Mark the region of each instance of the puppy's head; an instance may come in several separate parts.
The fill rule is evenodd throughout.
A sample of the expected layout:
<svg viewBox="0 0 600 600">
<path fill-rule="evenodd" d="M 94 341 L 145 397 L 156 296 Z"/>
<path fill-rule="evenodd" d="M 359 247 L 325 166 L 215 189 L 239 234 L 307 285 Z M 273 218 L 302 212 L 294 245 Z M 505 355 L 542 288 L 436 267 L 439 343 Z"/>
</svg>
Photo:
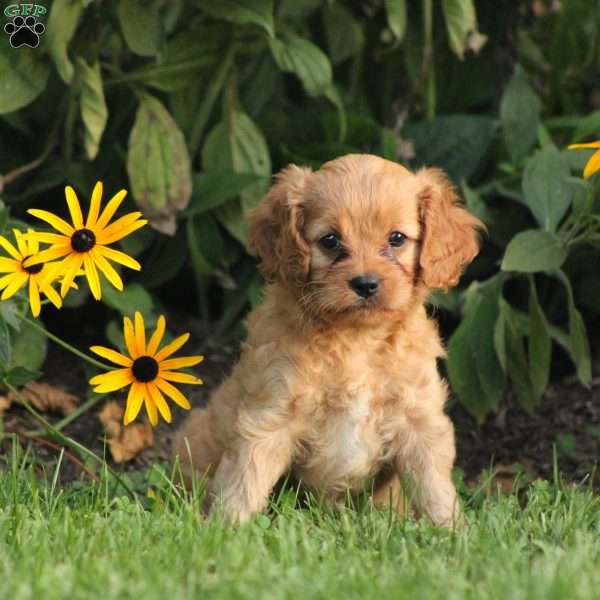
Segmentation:
<svg viewBox="0 0 600 600">
<path fill-rule="evenodd" d="M 274 186 L 253 215 L 248 248 L 262 259 L 262 272 L 268 280 L 278 282 L 292 291 L 305 311 L 323 319 L 348 318 L 366 320 L 389 317 L 391 313 L 403 314 L 417 300 L 422 301 L 424 290 L 434 288 L 445 289 L 457 283 L 463 269 L 478 253 L 477 228 L 483 225 L 462 207 L 449 180 L 438 169 L 425 169 L 414 174 L 398 164 L 370 155 L 348 155 L 325 164 L 319 171 L 290 166 L 280 173 Z"/>
</svg>

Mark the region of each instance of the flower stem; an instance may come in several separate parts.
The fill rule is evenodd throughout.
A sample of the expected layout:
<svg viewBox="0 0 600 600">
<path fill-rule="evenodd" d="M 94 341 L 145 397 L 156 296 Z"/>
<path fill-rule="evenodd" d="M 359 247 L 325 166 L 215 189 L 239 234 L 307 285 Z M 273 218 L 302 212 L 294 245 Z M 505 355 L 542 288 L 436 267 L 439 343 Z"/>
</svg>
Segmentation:
<svg viewBox="0 0 600 600">
<path fill-rule="evenodd" d="M 44 426 L 46 435 L 54 437 L 64 445 L 85 455 L 92 458 L 107 469 L 111 474 L 134 499 L 136 495 L 124 479 L 102 459 L 98 455 L 75 440 L 64 434 L 57 429 L 35 410 L 27 400 L 12 384 L 5 382 L 6 387 L 9 389 L 23 407 L 40 423 Z"/>
<path fill-rule="evenodd" d="M 70 352 L 78 356 L 92 365 L 105 370 L 110 370 L 110 367 L 99 361 L 78 350 L 69 344 L 53 334 L 40 325 L 35 321 L 24 315 L 21 319 L 42 333 L 51 340 L 58 344 Z"/>
</svg>

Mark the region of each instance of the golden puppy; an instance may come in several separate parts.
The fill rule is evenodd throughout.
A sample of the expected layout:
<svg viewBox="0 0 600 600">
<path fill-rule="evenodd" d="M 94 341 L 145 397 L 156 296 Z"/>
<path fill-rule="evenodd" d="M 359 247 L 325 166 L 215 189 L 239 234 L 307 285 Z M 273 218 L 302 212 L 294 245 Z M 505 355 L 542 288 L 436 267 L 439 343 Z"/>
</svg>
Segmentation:
<svg viewBox="0 0 600 600">
<path fill-rule="evenodd" d="M 375 500 L 386 500 L 399 489 L 399 480 L 409 477 L 416 485 L 418 506 L 436 525 L 452 524 L 459 510 L 451 475 L 455 454 L 453 426 L 444 411 L 447 389 L 437 370 L 436 359 L 445 355 L 434 322 L 427 317 L 424 305 L 429 289 L 456 285 L 463 268 L 478 253 L 477 230 L 482 224 L 459 204 L 453 187 L 440 170 L 426 169 L 413 173 L 399 165 L 371 155 L 349 155 L 326 163 L 318 172 L 291 165 L 278 174 L 276 183 L 253 215 L 248 247 L 261 258 L 263 272 L 268 281 L 264 302 L 248 317 L 248 338 L 234 372 L 211 397 L 208 407 L 194 411 L 176 438 L 175 449 L 190 476 L 189 467 L 209 476 L 209 494 L 233 521 L 244 521 L 265 506 L 274 484 L 289 469 L 308 486 L 334 501 L 346 492 L 374 488 Z"/>
</svg>

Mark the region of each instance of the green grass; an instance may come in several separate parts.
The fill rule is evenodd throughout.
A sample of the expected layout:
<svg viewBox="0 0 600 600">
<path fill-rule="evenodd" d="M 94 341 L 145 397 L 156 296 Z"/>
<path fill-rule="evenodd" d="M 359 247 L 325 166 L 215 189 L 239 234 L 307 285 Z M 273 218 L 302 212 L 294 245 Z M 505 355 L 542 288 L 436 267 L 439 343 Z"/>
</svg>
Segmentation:
<svg viewBox="0 0 600 600">
<path fill-rule="evenodd" d="M 144 492 L 135 500 L 116 492 L 106 476 L 99 484 L 76 483 L 60 489 L 54 472 L 46 481 L 34 476 L 25 458 L 15 459 L 0 474 L 0 597 L 9 599 L 133 598 L 137 600 L 191 598 L 246 599 L 414 599 L 495 598 L 505 600 L 598 598 L 600 593 L 600 500 L 587 488 L 564 487 L 561 483 L 535 482 L 529 489 L 525 502 L 519 503 L 517 496 L 485 495 L 481 489 L 464 493 L 466 526 L 456 533 L 434 529 L 424 522 L 402 521 L 367 506 L 332 511 L 313 502 L 306 508 L 296 508 L 292 489 L 284 492 L 274 502 L 270 516 L 263 515 L 237 530 L 223 525 L 217 518 L 205 521 L 199 517 L 199 493 L 187 495 L 170 483 L 169 479 L 157 468 L 130 481 Z"/>
</svg>

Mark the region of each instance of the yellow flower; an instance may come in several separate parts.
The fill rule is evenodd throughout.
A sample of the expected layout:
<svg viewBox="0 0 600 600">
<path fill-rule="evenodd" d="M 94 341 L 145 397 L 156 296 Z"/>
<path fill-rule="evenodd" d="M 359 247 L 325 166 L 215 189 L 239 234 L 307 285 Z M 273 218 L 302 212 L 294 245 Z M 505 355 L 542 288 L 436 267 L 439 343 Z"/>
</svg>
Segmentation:
<svg viewBox="0 0 600 600">
<path fill-rule="evenodd" d="M 592 154 L 585 167 L 583 175 L 585 179 L 590 178 L 596 171 L 600 170 L 600 140 L 595 142 L 588 143 L 582 144 L 573 144 L 568 146 L 568 149 L 594 148 L 598 151 Z"/>
<path fill-rule="evenodd" d="M 79 202 L 75 192 L 69 185 L 64 189 L 73 226 L 46 210 L 31 209 L 27 212 L 50 224 L 60 234 L 35 232 L 31 235 L 38 241 L 51 244 L 50 248 L 41 252 L 33 259 L 29 259 L 25 266 L 29 268 L 39 263 L 59 258 L 66 257 L 61 263 L 61 271 L 65 274 L 61 286 L 61 296 L 65 296 L 71 283 L 82 267 L 87 278 L 91 292 L 98 301 L 101 297 L 101 287 L 97 269 L 99 269 L 118 290 L 123 291 L 123 281 L 109 261 L 113 261 L 138 271 L 142 268 L 138 262 L 124 253 L 107 246 L 123 238 L 146 224 L 148 220 L 138 219 L 142 216 L 140 212 L 129 213 L 108 225 L 126 195 L 126 190 L 119 191 L 108 203 L 100 215 L 100 206 L 103 187 L 101 182 L 97 182 L 93 191 L 88 215 L 85 224 Z"/>
<path fill-rule="evenodd" d="M 29 289 L 29 302 L 33 316 L 38 317 L 41 310 L 40 292 L 44 294 L 57 308 L 61 308 L 62 302 L 58 293 L 52 288 L 51 283 L 59 273 L 56 262 L 51 264 L 39 262 L 30 266 L 24 266 L 25 261 L 31 257 L 37 257 L 39 248 L 38 241 L 33 238 L 26 239 L 20 231 L 13 229 L 17 247 L 13 246 L 6 238 L 0 236 L 0 246 L 7 252 L 10 257 L 0 257 L 0 273 L 6 274 L 0 277 L 0 287 L 3 291 L 0 300 L 6 300 L 13 296 L 18 290 L 28 283 Z M 29 234 L 33 233 L 30 229 Z"/>
<path fill-rule="evenodd" d="M 129 357 L 111 349 L 100 346 L 91 346 L 91 350 L 100 356 L 122 367 L 94 377 L 89 382 L 97 393 L 109 393 L 130 385 L 123 424 L 127 425 L 135 420 L 144 402 L 150 422 L 154 427 L 158 422 L 157 409 L 166 422 L 171 422 L 171 413 L 163 393 L 181 407 L 188 410 L 192 407 L 185 396 L 169 382 L 193 384 L 202 384 L 201 380 L 190 374 L 176 372 L 175 369 L 194 366 L 202 362 L 204 356 L 191 356 L 167 359 L 185 344 L 189 337 L 189 333 L 180 336 L 159 350 L 159 346 L 165 331 L 165 318 L 161 315 L 158 320 L 156 329 L 146 345 L 144 321 L 141 314 L 136 311 L 133 325 L 129 318 L 124 317 L 124 337 Z"/>
</svg>

